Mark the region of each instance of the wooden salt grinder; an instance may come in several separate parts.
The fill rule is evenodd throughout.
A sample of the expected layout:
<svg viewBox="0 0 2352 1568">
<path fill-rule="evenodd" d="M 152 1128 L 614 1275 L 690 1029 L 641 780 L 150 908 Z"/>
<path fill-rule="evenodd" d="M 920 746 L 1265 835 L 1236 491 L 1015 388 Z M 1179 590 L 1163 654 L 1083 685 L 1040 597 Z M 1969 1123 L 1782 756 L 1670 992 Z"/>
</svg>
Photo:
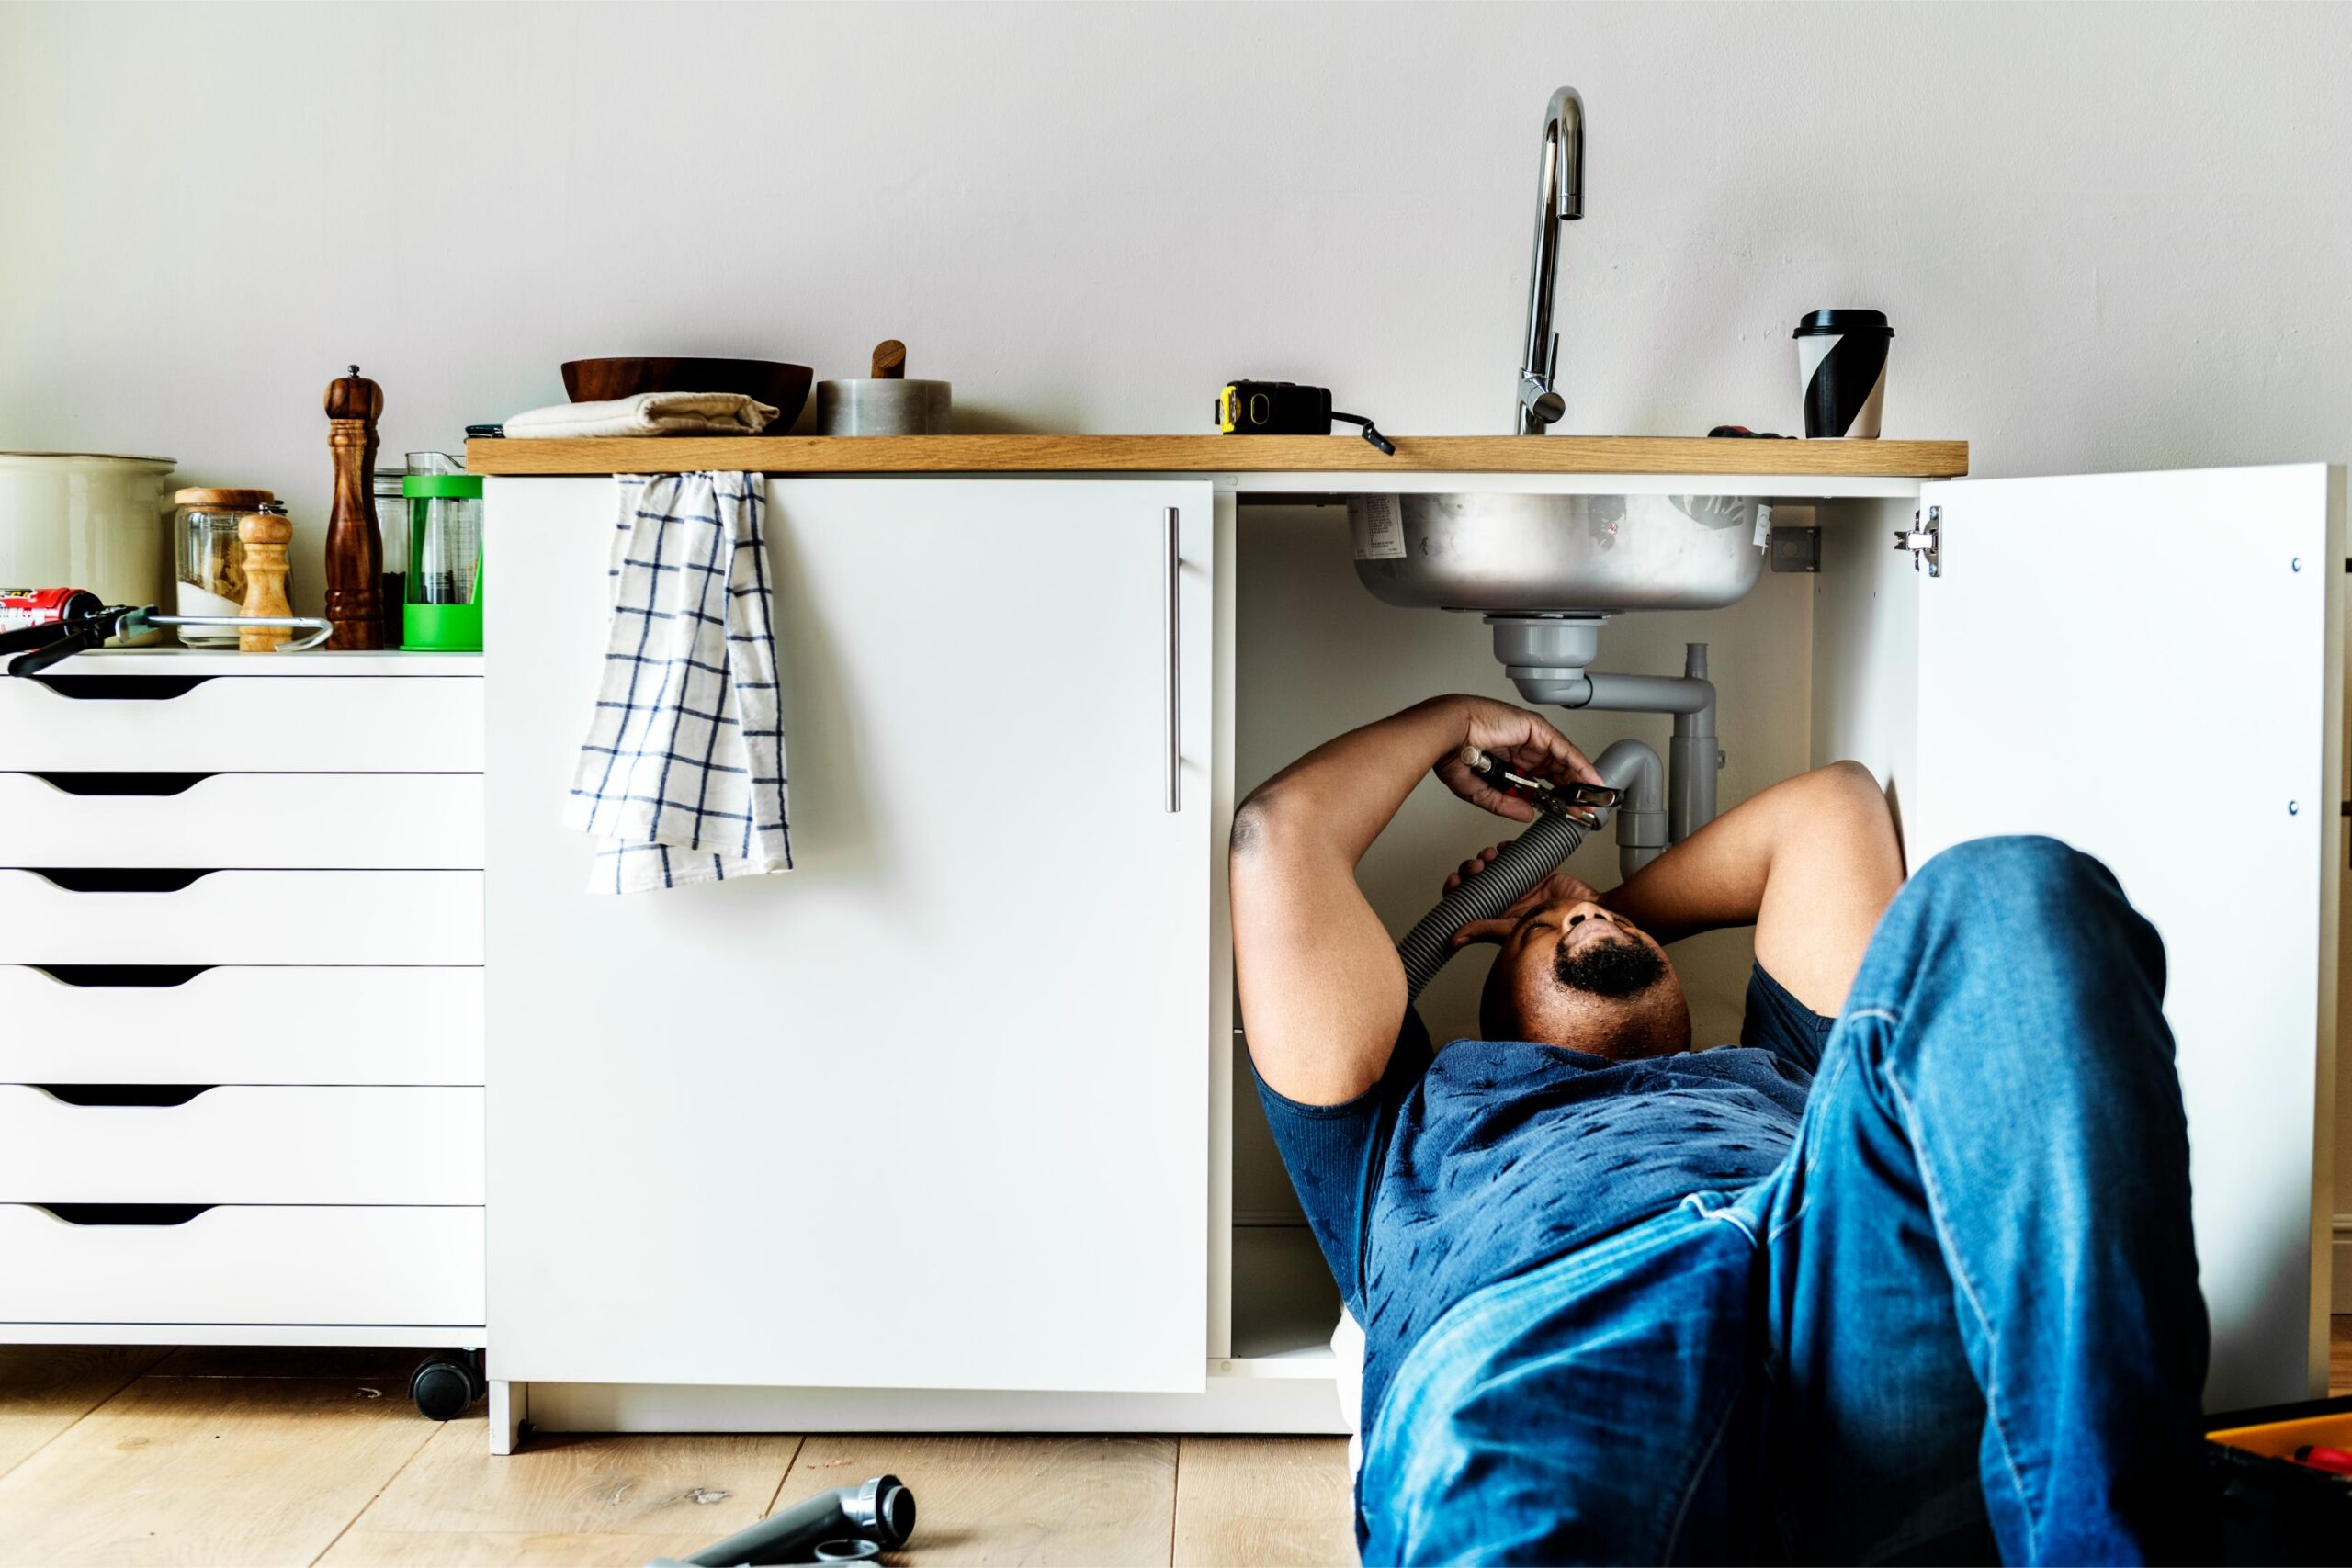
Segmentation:
<svg viewBox="0 0 2352 1568">
<path fill-rule="evenodd" d="M 289 520 L 281 513 L 261 513 L 242 515 L 237 523 L 246 589 L 241 610 L 246 616 L 288 617 L 293 615 L 286 589 L 288 569 L 286 547 L 293 534 Z M 239 629 L 240 652 L 271 652 L 293 636 L 293 628 L 279 626 L 245 626 Z"/>
<path fill-rule="evenodd" d="M 336 649 L 377 649 L 383 647 L 381 563 L 381 537 L 373 511 L 373 463 L 378 446 L 377 423 L 384 404 L 379 384 L 360 376 L 355 364 L 349 376 L 334 380 L 325 392 L 325 411 L 330 420 L 329 444 L 334 469 L 334 486 L 325 548 L 326 615 L 334 626 L 326 647 Z M 241 632 L 242 642 L 254 632 Z"/>
</svg>

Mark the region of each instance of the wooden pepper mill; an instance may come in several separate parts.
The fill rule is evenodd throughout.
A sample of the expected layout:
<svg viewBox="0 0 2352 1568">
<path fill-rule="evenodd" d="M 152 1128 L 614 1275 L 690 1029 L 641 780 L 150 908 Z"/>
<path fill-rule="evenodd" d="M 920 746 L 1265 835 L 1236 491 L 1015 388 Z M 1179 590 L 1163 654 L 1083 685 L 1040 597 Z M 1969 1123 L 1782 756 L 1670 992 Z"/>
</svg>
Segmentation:
<svg viewBox="0 0 2352 1568">
<path fill-rule="evenodd" d="M 287 592 L 288 565 L 287 547 L 293 533 L 283 508 L 273 504 L 270 510 L 242 515 L 237 524 L 246 590 L 241 609 L 244 616 L 288 617 L 293 614 Z M 293 636 L 293 628 L 281 626 L 244 626 L 238 629 L 240 652 L 271 652 Z"/>
<path fill-rule="evenodd" d="M 382 411 L 381 389 L 352 365 L 350 376 L 334 380 L 325 391 L 325 411 L 330 420 L 329 444 L 334 468 L 334 485 L 325 547 L 325 612 L 334 627 L 326 646 L 334 649 L 377 649 L 384 647 L 381 597 L 381 537 L 373 509 L 373 464 L 378 446 L 377 422 Z"/>
</svg>

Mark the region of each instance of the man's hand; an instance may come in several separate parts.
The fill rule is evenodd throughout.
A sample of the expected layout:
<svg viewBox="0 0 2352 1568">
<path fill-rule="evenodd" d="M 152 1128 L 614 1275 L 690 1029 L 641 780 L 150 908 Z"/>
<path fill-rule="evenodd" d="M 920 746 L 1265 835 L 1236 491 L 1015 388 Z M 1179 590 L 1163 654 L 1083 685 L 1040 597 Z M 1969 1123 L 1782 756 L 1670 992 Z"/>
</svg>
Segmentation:
<svg viewBox="0 0 2352 1568">
<path fill-rule="evenodd" d="M 1535 909 L 1564 899 L 1600 902 L 1600 892 L 1562 867 L 1557 869 L 1511 904 L 1501 915 L 1489 919 L 1469 922 L 1454 933 L 1450 945 L 1458 948 L 1474 943 L 1502 943 L 1525 916 Z M 1450 893 L 1469 878 L 1483 874 L 1499 852 L 1499 846 L 1490 846 L 1467 860 L 1445 881 L 1442 891 Z"/>
<path fill-rule="evenodd" d="M 1558 783 L 1602 784 L 1589 759 L 1546 719 L 1532 712 L 1489 699 L 1463 695 L 1436 700 L 1459 706 L 1464 743 L 1496 756 L 1521 775 Z M 1458 745 L 1440 759 L 1434 770 L 1437 777 L 1460 797 L 1492 813 L 1515 821 L 1532 821 L 1536 809 L 1525 800 L 1500 792 L 1473 772 L 1461 758 Z"/>
</svg>

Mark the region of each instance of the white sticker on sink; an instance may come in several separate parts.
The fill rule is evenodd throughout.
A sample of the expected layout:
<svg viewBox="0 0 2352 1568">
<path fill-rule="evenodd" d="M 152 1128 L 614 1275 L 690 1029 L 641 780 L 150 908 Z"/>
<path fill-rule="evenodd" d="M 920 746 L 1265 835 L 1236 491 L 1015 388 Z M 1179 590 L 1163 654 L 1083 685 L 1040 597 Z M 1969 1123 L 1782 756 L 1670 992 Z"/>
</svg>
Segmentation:
<svg viewBox="0 0 2352 1568">
<path fill-rule="evenodd" d="M 1393 494 L 1351 495 L 1347 502 L 1355 559 L 1362 560 L 1405 558 L 1408 553 L 1403 537 L 1400 498 Z"/>
<path fill-rule="evenodd" d="M 1758 502 L 1756 509 L 1756 521 L 1753 540 L 1754 545 L 1760 548 L 1768 546 L 1771 525 L 1772 509 L 1770 504 Z"/>
</svg>

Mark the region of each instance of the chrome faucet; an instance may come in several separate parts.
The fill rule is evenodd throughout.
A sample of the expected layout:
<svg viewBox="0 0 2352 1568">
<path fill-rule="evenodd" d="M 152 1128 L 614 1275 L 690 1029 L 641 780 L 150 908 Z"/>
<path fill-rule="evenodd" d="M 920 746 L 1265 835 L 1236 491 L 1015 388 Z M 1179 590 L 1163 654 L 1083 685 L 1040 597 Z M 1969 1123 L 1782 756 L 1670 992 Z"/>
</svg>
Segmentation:
<svg viewBox="0 0 2352 1568">
<path fill-rule="evenodd" d="M 1532 264 L 1524 353 L 1517 387 L 1516 430 L 1520 434 L 1539 434 L 1564 415 L 1566 403 L 1556 389 L 1558 338 L 1552 326 L 1560 223 L 1581 219 L 1583 194 L 1584 113 L 1581 96 L 1573 87 L 1557 88 L 1548 102 L 1544 122 L 1540 203 Z"/>
</svg>

